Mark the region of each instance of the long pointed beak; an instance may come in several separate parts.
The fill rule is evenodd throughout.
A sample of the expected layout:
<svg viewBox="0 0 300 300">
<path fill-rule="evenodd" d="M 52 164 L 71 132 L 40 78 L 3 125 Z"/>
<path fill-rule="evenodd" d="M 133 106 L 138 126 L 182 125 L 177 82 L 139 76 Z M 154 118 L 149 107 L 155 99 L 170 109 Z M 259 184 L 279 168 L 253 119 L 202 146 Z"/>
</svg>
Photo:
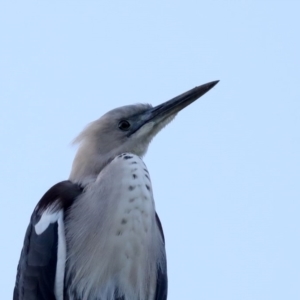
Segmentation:
<svg viewBox="0 0 300 300">
<path fill-rule="evenodd" d="M 152 108 L 140 115 L 137 123 L 133 127 L 128 134 L 129 136 L 136 132 L 140 128 L 147 123 L 151 121 L 158 122 L 178 113 L 181 110 L 189 105 L 202 96 L 215 86 L 219 81 L 218 79 L 217 81 L 213 81 L 194 88 L 170 100 Z"/>
<path fill-rule="evenodd" d="M 159 116 L 168 117 L 178 112 L 192 103 L 206 93 L 216 85 L 219 81 L 214 81 L 194 88 L 174 98 L 155 107 L 151 109 L 151 111 L 152 119 L 157 117 Z"/>
</svg>

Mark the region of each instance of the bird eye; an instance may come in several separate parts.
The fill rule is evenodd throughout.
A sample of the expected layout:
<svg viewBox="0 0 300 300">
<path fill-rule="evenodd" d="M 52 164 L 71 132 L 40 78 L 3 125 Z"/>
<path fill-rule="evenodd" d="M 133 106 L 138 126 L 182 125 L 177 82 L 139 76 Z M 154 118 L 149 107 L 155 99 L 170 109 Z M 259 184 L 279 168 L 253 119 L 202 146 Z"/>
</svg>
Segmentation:
<svg viewBox="0 0 300 300">
<path fill-rule="evenodd" d="M 130 126 L 130 123 L 129 122 L 125 120 L 121 120 L 119 123 L 118 128 L 124 131 L 125 131 L 129 130 Z"/>
</svg>

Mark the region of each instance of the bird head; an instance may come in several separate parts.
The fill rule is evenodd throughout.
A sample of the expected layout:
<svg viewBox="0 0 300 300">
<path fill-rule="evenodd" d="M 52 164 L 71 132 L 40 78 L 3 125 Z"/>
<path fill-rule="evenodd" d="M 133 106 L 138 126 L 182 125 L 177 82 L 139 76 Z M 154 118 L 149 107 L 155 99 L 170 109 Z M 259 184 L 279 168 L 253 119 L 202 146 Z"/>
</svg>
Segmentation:
<svg viewBox="0 0 300 300">
<path fill-rule="evenodd" d="M 111 110 L 95 121 L 89 124 L 75 140 L 75 143 L 79 143 L 79 148 L 73 163 L 72 171 L 70 177 L 72 181 L 83 183 L 84 180 L 88 180 L 97 176 L 105 166 L 119 154 L 127 152 L 142 156 L 145 154 L 152 139 L 155 135 L 175 117 L 178 112 L 196 100 L 203 95 L 218 83 L 218 81 L 215 81 L 196 87 L 172 99 L 157 106 L 153 107 L 149 104 L 140 104 L 124 106 Z"/>
</svg>

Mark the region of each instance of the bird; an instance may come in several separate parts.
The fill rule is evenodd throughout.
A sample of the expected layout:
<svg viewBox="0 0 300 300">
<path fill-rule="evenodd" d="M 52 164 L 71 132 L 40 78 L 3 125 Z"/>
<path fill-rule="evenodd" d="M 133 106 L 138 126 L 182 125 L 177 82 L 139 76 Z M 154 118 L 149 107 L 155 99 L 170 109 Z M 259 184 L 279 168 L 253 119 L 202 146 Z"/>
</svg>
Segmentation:
<svg viewBox="0 0 300 300">
<path fill-rule="evenodd" d="M 152 139 L 160 130 L 173 120 L 177 113 L 213 88 L 220 81 L 213 81 L 194 88 L 168 101 L 154 107 L 149 104 L 138 104 L 119 107 L 108 112 L 85 128 L 74 141 L 79 145 L 73 163 L 69 178 L 54 185 L 44 194 L 34 209 L 26 232 L 18 266 L 13 296 L 13 300 L 166 300 L 168 292 L 167 264 L 164 234 L 160 220 L 156 212 L 150 176 L 148 169 L 142 159 L 145 154 Z"/>
</svg>

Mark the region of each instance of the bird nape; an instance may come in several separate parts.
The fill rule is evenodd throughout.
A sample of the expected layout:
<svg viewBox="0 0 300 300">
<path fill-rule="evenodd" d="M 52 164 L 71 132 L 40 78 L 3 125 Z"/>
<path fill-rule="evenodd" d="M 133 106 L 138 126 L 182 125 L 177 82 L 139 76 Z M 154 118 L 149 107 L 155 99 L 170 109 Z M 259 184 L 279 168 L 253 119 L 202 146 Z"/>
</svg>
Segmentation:
<svg viewBox="0 0 300 300">
<path fill-rule="evenodd" d="M 155 208 L 150 177 L 148 170 L 141 158 L 146 152 L 151 139 L 182 110 L 216 85 L 219 81 L 213 81 L 190 90 L 160 105 L 153 107 L 148 104 L 141 104 L 125 106 L 112 110 L 90 124 L 74 141 L 80 145 L 74 160 L 69 180 L 59 182 L 48 190 L 38 203 L 32 215 L 26 233 L 18 267 L 13 300 L 167 300 L 167 265 L 163 230 Z"/>
</svg>

